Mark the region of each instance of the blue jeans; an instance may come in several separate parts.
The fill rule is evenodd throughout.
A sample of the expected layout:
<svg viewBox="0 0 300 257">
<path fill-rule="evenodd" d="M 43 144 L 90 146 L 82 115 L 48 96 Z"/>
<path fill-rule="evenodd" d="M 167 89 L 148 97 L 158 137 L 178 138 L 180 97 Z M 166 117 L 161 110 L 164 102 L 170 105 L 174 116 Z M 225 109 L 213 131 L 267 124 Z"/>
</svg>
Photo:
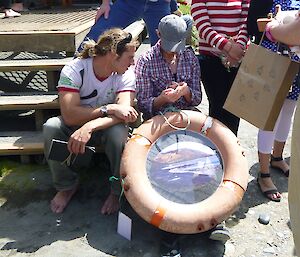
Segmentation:
<svg viewBox="0 0 300 257">
<path fill-rule="evenodd" d="M 100 35 L 107 29 L 115 27 L 124 28 L 136 21 L 140 19 L 144 20 L 146 24 L 147 30 L 149 34 L 151 45 L 153 45 L 158 41 L 158 37 L 156 32 L 159 22 L 161 18 L 171 13 L 170 4 L 170 0 L 159 0 L 155 1 L 147 0 L 117 0 L 111 7 L 108 19 L 105 19 L 103 15 L 98 20 L 92 27 L 90 31 L 86 36 L 84 40 L 85 42 L 88 38 L 97 42 Z M 78 50 L 82 50 L 82 44 Z"/>
</svg>

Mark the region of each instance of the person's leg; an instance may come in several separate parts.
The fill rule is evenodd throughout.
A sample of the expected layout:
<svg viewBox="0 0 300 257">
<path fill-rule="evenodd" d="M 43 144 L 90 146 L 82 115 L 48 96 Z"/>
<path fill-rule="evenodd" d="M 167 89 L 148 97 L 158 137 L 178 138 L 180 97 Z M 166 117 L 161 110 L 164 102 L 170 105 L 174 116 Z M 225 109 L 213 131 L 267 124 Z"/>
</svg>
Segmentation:
<svg viewBox="0 0 300 257">
<path fill-rule="evenodd" d="M 204 57 L 200 56 L 201 78 L 209 103 L 209 115 L 212 117 L 217 119 L 223 123 L 236 135 L 237 135 L 239 124 L 240 119 L 236 116 L 229 112 L 224 109 L 223 106 L 227 97 L 237 72 L 237 68 L 232 68 L 230 72 L 228 72 L 221 62 L 220 58 L 216 57 Z"/>
<path fill-rule="evenodd" d="M 287 140 L 291 125 L 292 121 L 292 118 L 296 108 L 297 102 L 294 100 L 286 99 L 284 103 L 281 111 L 282 115 L 279 117 L 281 117 L 278 123 L 278 127 L 275 135 L 275 139 L 273 148 L 273 152 L 271 158 L 271 167 L 279 169 L 281 171 L 287 176 L 289 175 L 289 166 L 284 160 L 282 157 L 285 144 L 286 140 Z"/>
<path fill-rule="evenodd" d="M 21 0 L 16 0 L 12 5 L 11 9 L 13 9 L 13 10 L 18 12 L 22 12 L 24 9 L 23 1 Z"/>
<path fill-rule="evenodd" d="M 120 168 L 121 158 L 125 143 L 126 143 L 128 135 L 128 127 L 123 124 L 117 124 L 103 131 L 102 141 L 105 149 L 105 152 L 109 160 L 112 173 L 113 177 L 120 178 Z M 112 182 L 111 188 L 111 192 L 103 205 L 101 209 L 101 214 L 111 214 L 115 212 L 119 209 L 119 198 L 121 191 L 121 186 L 120 181 L 116 180 Z"/>
<path fill-rule="evenodd" d="M 180 241 L 179 243 L 180 235 L 178 234 L 172 233 L 161 230 L 160 233 L 160 256 L 163 257 L 179 257 L 181 256 L 180 249 Z"/>
<path fill-rule="evenodd" d="M 224 243 L 230 239 L 230 233 L 228 229 L 226 227 L 225 221 L 223 221 L 215 227 L 209 231 L 209 239 L 212 240 L 216 241 L 220 241 Z"/>
<path fill-rule="evenodd" d="M 108 19 L 106 19 L 102 15 L 92 27 L 88 34 L 84 38 L 83 42 L 89 39 L 93 40 L 97 42 L 100 35 L 106 30 L 111 28 L 116 27 L 124 28 L 132 23 L 141 17 L 144 5 L 144 1 L 140 0 L 139 1 L 133 0 L 117 0 L 111 7 Z M 77 51 L 82 51 L 83 44 L 81 44 Z"/>
<path fill-rule="evenodd" d="M 61 163 L 57 161 L 49 160 L 48 157 L 52 140 L 53 138 L 61 140 L 68 141 L 70 134 L 71 136 L 72 131 L 64 125 L 61 117 L 54 117 L 47 120 L 43 126 L 44 144 L 44 153 L 48 163 L 52 175 L 54 186 L 58 192 L 57 193 L 51 202 L 50 206 L 52 211 L 55 213 L 59 213 L 63 212 L 69 202 L 77 189 L 78 181 L 78 177 L 73 168 Z"/>
<path fill-rule="evenodd" d="M 3 0 L 2 2 L 1 0 L 0 8 L 7 9 L 11 9 L 12 3 L 12 1 L 10 0 Z"/>
<path fill-rule="evenodd" d="M 145 10 L 142 18 L 143 18 L 146 24 L 147 29 L 149 36 L 151 45 L 155 45 L 158 40 L 158 36 L 157 35 L 156 30 L 158 27 L 159 21 L 165 16 L 171 13 L 170 4 L 170 2 L 165 0 L 159 0 L 156 2 L 147 1 L 145 8 Z"/>
<path fill-rule="evenodd" d="M 279 119 L 280 121 L 281 114 L 281 112 L 276 123 L 273 131 L 267 131 L 259 130 L 257 139 L 258 153 L 259 162 L 260 168 L 257 179 L 258 184 L 262 192 L 265 196 L 271 200 L 276 201 L 280 201 L 281 197 L 281 195 L 278 191 L 271 178 L 269 169 L 270 159 L 272 148 L 274 141 L 275 135 L 275 131 L 277 130 Z"/>
</svg>

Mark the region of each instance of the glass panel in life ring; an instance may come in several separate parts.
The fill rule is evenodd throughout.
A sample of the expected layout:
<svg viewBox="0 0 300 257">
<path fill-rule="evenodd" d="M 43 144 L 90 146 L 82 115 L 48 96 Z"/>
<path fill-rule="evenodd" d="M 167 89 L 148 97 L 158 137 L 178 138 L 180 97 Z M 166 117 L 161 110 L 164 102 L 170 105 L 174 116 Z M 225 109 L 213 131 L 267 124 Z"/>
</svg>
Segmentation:
<svg viewBox="0 0 300 257">
<path fill-rule="evenodd" d="M 148 177 L 154 189 L 165 198 L 171 201 L 179 203 L 190 204 L 202 201 L 214 193 L 222 181 L 223 177 L 223 170 L 222 159 L 216 146 L 206 137 L 201 134 L 187 130 L 185 131 L 174 131 L 164 135 L 159 138 L 152 145 L 148 153 L 146 167 Z"/>
</svg>

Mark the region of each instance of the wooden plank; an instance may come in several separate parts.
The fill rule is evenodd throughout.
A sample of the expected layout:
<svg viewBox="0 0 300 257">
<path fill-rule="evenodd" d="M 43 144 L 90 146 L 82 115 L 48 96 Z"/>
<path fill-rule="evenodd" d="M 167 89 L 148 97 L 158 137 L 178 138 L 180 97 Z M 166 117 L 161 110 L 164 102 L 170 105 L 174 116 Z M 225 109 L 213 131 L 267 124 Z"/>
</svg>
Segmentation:
<svg viewBox="0 0 300 257">
<path fill-rule="evenodd" d="M 41 131 L 15 131 L 11 132 L 0 132 L 0 155 L 16 155 L 37 154 L 43 154 L 44 145 L 43 140 L 43 136 Z"/>
<path fill-rule="evenodd" d="M 0 132 L 0 155 L 19 155 L 44 154 L 44 140 L 43 136 L 42 131 L 13 131 L 11 132 Z M 96 147 L 96 152 L 104 152 L 104 148 L 100 146 L 101 147 Z"/>
<path fill-rule="evenodd" d="M 39 95 L 1 95 L 0 98 L 0 109 L 1 111 L 6 110 L 17 110 L 38 109 L 59 109 L 59 105 L 58 96 L 57 94 L 43 94 Z"/>
<path fill-rule="evenodd" d="M 65 65 L 73 59 L 72 57 L 66 57 L 68 58 L 54 59 L 47 59 L 25 60 L 4 60 L 0 62 L 0 72 L 17 71 L 37 71 L 41 70 L 48 71 L 56 71 L 61 70 L 64 65 Z"/>
<path fill-rule="evenodd" d="M 73 11 L 53 13 L 29 14 L 25 14 L 17 19 L 0 19 L 0 43 L 2 51 L 9 51 L 20 52 L 25 50 L 31 52 L 54 51 L 59 51 L 74 52 L 77 48 L 79 44 L 75 43 L 83 39 L 93 24 L 96 12 L 95 10 L 91 10 L 87 11 Z"/>
<path fill-rule="evenodd" d="M 140 34 L 144 31 L 145 27 L 145 24 L 143 20 L 139 20 L 131 24 L 124 29 L 126 32 L 130 32 L 131 33 L 133 38 L 136 39 L 138 39 Z"/>
</svg>

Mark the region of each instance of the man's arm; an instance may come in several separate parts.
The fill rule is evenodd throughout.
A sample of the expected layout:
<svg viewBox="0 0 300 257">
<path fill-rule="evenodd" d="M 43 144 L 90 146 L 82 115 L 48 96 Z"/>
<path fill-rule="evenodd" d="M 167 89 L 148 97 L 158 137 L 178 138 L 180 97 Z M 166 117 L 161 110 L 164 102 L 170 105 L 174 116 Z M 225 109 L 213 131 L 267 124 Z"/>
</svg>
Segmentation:
<svg viewBox="0 0 300 257">
<path fill-rule="evenodd" d="M 89 117 L 98 116 L 93 119 L 89 120 L 85 123 L 77 130 L 72 134 L 68 142 L 68 147 L 69 151 L 76 154 L 79 153 L 84 153 L 86 144 L 90 139 L 93 132 L 99 130 L 105 129 L 114 125 L 118 123 L 124 122 L 126 123 L 130 122 L 134 122 L 138 116 L 137 112 L 131 105 L 134 101 L 134 92 L 122 92 L 118 94 L 117 99 L 115 104 L 108 104 L 107 107 L 108 113 L 108 117 L 101 117 L 99 108 L 94 109 L 80 106 L 80 102 L 79 95 L 73 95 L 73 100 L 71 95 L 75 93 L 63 92 L 62 95 L 64 95 L 64 99 L 61 104 L 63 118 L 64 120 L 70 115 L 74 117 L 68 117 L 69 120 L 73 122 L 77 120 L 81 122 Z M 71 104 L 71 107 L 67 107 L 68 103 Z"/>
<path fill-rule="evenodd" d="M 94 108 L 83 106 L 80 103 L 80 96 L 78 92 L 60 91 L 59 96 L 60 108 L 63 119 L 66 125 L 71 126 L 80 126 L 91 120 L 95 119 L 99 117 L 101 113 L 99 108 Z"/>
</svg>

